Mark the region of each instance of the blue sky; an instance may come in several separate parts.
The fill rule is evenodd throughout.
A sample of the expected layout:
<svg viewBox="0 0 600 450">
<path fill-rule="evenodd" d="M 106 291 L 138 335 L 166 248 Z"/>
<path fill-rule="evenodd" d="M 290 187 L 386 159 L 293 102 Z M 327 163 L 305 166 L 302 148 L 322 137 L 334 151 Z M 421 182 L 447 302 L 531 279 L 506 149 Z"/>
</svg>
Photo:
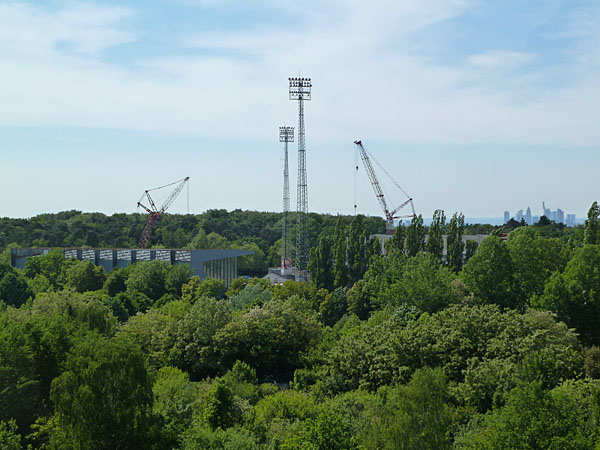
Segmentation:
<svg viewBox="0 0 600 450">
<path fill-rule="evenodd" d="M 307 157 L 310 211 L 353 213 L 355 140 L 359 138 L 414 199 L 416 210 L 429 218 L 436 207 L 474 217 L 495 216 L 529 206 L 539 215 L 542 202 L 582 216 L 599 196 L 600 136 L 600 2 L 587 0 L 403 0 L 391 1 L 325 0 L 291 1 L 165 0 L 84 2 L 55 0 L 43 2 L 0 1 L 0 160 L 2 164 L 0 216 L 24 217 L 68 209 L 106 212 L 133 212 L 142 190 L 190 176 L 190 211 L 200 212 L 210 208 L 273 210 L 281 209 L 282 148 L 278 140 L 279 125 L 297 126 L 297 104 L 287 99 L 287 77 L 299 75 L 313 77 L 313 100 L 306 105 Z M 358 175 L 358 211 L 373 215 L 381 214 L 362 167 Z M 296 152 L 291 152 L 292 205 L 295 209 Z M 392 205 L 404 199 L 384 180 Z M 172 212 L 186 212 L 184 197 L 173 205 Z"/>
</svg>

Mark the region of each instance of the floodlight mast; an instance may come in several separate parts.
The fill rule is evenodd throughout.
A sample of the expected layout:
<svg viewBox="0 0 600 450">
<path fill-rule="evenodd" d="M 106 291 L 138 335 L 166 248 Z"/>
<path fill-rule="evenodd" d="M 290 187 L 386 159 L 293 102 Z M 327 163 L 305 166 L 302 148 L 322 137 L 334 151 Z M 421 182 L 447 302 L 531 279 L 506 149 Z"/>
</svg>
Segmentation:
<svg viewBox="0 0 600 450">
<path fill-rule="evenodd" d="M 297 225 L 296 236 L 297 258 L 297 268 L 301 271 L 305 271 L 308 265 L 309 249 L 308 218 L 308 201 L 307 182 L 306 159 L 305 137 L 304 114 L 304 100 L 311 100 L 311 88 L 312 86 L 310 78 L 299 78 L 291 77 L 289 80 L 289 100 L 298 100 L 299 108 L 298 147 L 298 169 L 297 192 Z"/>
<path fill-rule="evenodd" d="M 289 234 L 289 223 L 290 201 L 289 178 L 288 153 L 288 143 L 294 141 L 294 127 L 279 127 L 279 140 L 284 143 L 284 174 L 283 197 L 283 218 L 282 241 L 281 274 L 285 276 L 291 267 L 292 267 L 290 255 Z"/>
</svg>

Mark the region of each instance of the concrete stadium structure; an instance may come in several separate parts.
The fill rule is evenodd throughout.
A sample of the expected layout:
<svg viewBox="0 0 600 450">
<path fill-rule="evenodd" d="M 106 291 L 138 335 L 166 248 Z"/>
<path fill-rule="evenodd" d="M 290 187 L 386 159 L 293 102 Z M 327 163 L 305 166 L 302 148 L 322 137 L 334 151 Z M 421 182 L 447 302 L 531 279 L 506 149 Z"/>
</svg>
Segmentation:
<svg viewBox="0 0 600 450">
<path fill-rule="evenodd" d="M 167 262 L 171 264 L 189 264 L 194 274 L 203 279 L 208 277 L 223 280 L 228 287 L 232 280 L 238 277 L 237 257 L 253 254 L 253 251 L 233 249 L 195 250 L 173 249 L 120 249 L 104 248 L 100 249 L 84 248 L 66 248 L 62 250 L 66 258 L 74 258 L 80 260 L 89 260 L 98 266 L 102 266 L 107 273 L 116 268 L 124 268 L 136 262 L 158 260 Z M 44 255 L 56 249 L 50 248 L 25 248 L 21 249 L 12 249 L 11 262 L 13 266 L 22 269 L 25 265 L 28 258 Z"/>
</svg>

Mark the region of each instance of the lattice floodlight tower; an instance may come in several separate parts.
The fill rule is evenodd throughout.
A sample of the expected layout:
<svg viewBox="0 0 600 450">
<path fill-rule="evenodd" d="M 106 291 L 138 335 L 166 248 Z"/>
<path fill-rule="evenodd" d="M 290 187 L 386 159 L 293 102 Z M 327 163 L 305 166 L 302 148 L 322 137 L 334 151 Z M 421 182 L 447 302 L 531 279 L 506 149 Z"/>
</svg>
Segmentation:
<svg viewBox="0 0 600 450">
<path fill-rule="evenodd" d="M 382 165 L 371 154 L 369 158 L 369 153 L 365 148 L 360 140 L 353 141 L 359 152 L 368 176 L 376 196 L 384 213 L 386 222 L 386 232 L 391 235 L 394 231 L 394 221 L 398 219 L 407 218 L 411 218 L 416 215 L 413 203 L 413 199 L 406 192 L 394 179 Z M 389 209 L 384 192 L 371 163 L 372 158 L 380 168 L 406 198 L 401 204 L 392 210 Z M 412 214 L 399 215 L 400 210 L 410 204 L 412 210 Z M 356 169 L 358 172 L 358 165 Z"/>
<path fill-rule="evenodd" d="M 297 192 L 297 225 L 296 236 L 297 258 L 297 268 L 302 271 L 306 270 L 308 265 L 309 249 L 308 220 L 308 201 L 307 182 L 306 159 L 305 137 L 304 114 L 304 100 L 311 100 L 311 88 L 312 86 L 310 78 L 289 78 L 289 100 L 298 100 L 299 108 L 298 147 L 298 169 Z"/>
<path fill-rule="evenodd" d="M 151 189 L 146 190 L 139 200 L 137 206 L 142 208 L 149 213 L 149 216 L 138 243 L 138 248 L 146 248 L 151 236 L 153 228 L 157 222 L 161 219 L 165 212 L 172 204 L 183 189 L 190 177 L 188 177 L 166 185 Z M 150 194 L 150 192 L 165 188 L 177 184 L 177 187 L 169 195 L 159 210 L 156 206 L 155 203 Z M 145 195 L 148 199 L 149 207 L 145 206 L 141 202 Z"/>
<path fill-rule="evenodd" d="M 292 265 L 290 252 L 289 231 L 290 194 L 289 185 L 288 147 L 288 143 L 294 142 L 294 127 L 285 127 L 279 127 L 279 140 L 284 143 L 284 170 L 283 199 L 283 218 L 282 241 L 281 275 L 289 275 Z"/>
</svg>

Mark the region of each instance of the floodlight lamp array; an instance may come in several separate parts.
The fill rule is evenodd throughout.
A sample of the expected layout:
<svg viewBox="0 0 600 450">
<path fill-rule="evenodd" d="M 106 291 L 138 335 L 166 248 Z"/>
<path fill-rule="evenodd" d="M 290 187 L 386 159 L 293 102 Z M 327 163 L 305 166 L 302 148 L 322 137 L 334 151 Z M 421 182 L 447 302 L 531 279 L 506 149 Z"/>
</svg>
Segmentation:
<svg viewBox="0 0 600 450">
<path fill-rule="evenodd" d="M 312 86 L 310 78 L 302 78 L 290 77 L 289 80 L 289 94 L 290 100 L 311 100 L 311 88 Z"/>
<path fill-rule="evenodd" d="M 279 127 L 279 130 L 280 142 L 294 142 L 294 127 Z"/>
</svg>

